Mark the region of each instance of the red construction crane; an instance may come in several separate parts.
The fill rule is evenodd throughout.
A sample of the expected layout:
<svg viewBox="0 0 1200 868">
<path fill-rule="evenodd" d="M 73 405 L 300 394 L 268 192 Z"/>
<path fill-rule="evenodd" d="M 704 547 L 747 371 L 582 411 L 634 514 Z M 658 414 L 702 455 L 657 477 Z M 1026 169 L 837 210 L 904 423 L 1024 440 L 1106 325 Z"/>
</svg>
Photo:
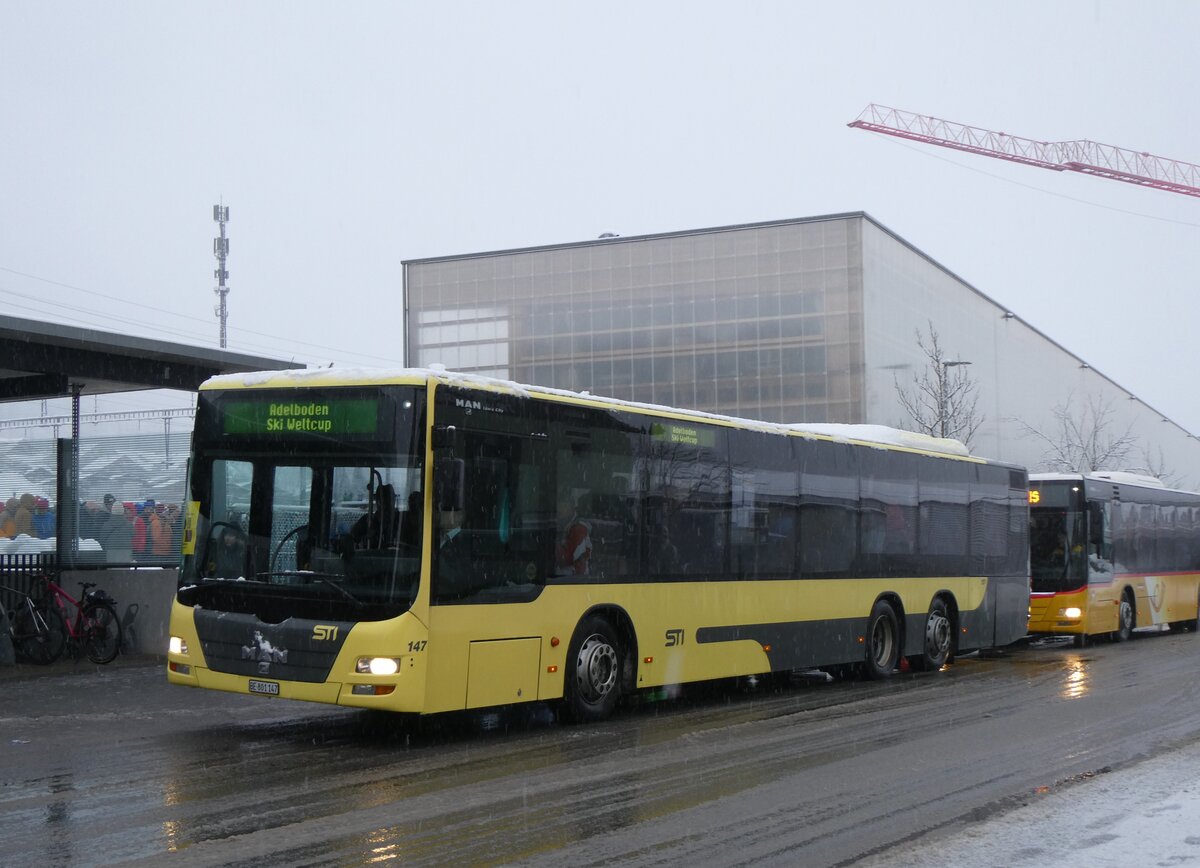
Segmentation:
<svg viewBox="0 0 1200 868">
<path fill-rule="evenodd" d="M 877 105 L 871 104 L 848 126 L 1057 171 L 1070 170 L 1153 188 L 1200 197 L 1200 166 L 1086 140 L 1054 142 L 1037 141 L 973 127 Z"/>
</svg>

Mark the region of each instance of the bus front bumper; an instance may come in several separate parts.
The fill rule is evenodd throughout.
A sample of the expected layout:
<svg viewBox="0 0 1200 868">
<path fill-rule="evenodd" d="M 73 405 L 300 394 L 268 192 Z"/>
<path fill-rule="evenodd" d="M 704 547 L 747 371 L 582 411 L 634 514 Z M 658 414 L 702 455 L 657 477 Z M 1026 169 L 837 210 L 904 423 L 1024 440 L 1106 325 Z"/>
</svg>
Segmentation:
<svg viewBox="0 0 1200 868">
<path fill-rule="evenodd" d="M 1030 608 L 1029 633 L 1033 635 L 1068 634 L 1087 634 L 1086 616 L 1087 594 L 1086 589 L 1062 593 L 1033 593 L 1030 597 Z"/>
</svg>

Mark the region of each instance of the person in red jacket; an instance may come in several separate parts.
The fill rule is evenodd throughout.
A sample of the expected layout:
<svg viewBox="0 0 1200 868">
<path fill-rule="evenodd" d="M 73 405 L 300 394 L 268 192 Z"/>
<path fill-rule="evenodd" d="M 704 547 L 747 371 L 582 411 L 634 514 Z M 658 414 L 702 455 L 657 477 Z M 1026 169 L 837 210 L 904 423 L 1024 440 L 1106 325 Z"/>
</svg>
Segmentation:
<svg viewBox="0 0 1200 868">
<path fill-rule="evenodd" d="M 592 547 L 589 526 L 578 518 L 574 500 L 568 496 L 561 496 L 558 503 L 557 516 L 560 533 L 556 546 L 556 575 L 587 575 Z"/>
</svg>

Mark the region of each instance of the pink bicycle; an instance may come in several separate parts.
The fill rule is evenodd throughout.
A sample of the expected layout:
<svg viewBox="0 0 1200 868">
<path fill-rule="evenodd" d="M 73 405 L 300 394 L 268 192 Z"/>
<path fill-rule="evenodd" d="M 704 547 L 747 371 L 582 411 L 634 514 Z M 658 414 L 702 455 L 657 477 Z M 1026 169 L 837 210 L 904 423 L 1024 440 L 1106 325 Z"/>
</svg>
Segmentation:
<svg viewBox="0 0 1200 868">
<path fill-rule="evenodd" d="M 121 639 L 121 625 L 114 606 L 115 601 L 101 589 L 89 590 L 96 587 L 95 583 L 81 582 L 83 601 L 75 599 L 50 578 L 44 577 L 46 595 L 41 605 L 47 609 L 53 608 L 60 613 L 67 629 L 67 644 L 86 655 L 93 663 L 104 664 L 111 662 L 120 651 Z"/>
</svg>

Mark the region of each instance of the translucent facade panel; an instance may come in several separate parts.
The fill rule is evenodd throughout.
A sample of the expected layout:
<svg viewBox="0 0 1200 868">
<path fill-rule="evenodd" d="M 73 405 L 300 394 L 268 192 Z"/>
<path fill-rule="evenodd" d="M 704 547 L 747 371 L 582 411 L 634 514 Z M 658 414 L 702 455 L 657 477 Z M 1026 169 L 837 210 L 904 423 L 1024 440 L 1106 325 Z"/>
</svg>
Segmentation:
<svg viewBox="0 0 1200 868">
<path fill-rule="evenodd" d="M 977 388 L 978 429 L 970 444 L 973 453 L 1047 470 L 1045 435 L 1054 436 L 1055 408 L 1082 410 L 1090 403 L 1109 411 L 1111 428 L 1137 441 L 1122 469 L 1166 467 L 1177 485 L 1200 487 L 1200 442 L 1054 342 L 1075 340 L 1067 327 L 1046 337 L 866 216 L 850 215 L 647 237 L 596 241 L 551 248 L 405 263 L 406 351 L 409 365 L 439 362 L 453 368 L 553 387 L 773 421 L 870 423 L 913 428 L 898 396 L 929 364 L 916 339 L 936 329 L 946 359 L 972 363 L 965 369 Z"/>
<path fill-rule="evenodd" d="M 504 376 L 518 381 L 771 421 L 864 422 L 861 385 L 856 378 L 863 365 L 860 247 L 861 216 L 742 227 L 683 235 L 614 240 L 554 250 L 530 250 L 452 260 L 406 263 L 409 364 L 440 362 L 452 368 L 481 372 L 505 363 Z M 828 232 L 825 223 L 838 223 L 840 228 Z M 507 357 L 494 352 L 505 343 Z"/>
<path fill-rule="evenodd" d="M 870 422 L 912 428 L 912 422 L 900 404 L 898 392 L 929 368 L 929 360 L 916 343 L 918 332 L 928 341 L 930 325 L 937 332 L 945 359 L 971 362 L 967 370 L 977 389 L 977 415 L 983 420 L 969 447 L 976 454 L 1020 464 L 1034 470 L 1049 470 L 1050 443 L 1060 439 L 1056 407 L 1079 419 L 1091 405 L 1108 412 L 1107 428 L 1115 437 L 1127 431 L 1136 442 L 1118 469 L 1146 468 L 1147 455 L 1172 471 L 1178 485 L 1200 486 L 1200 443 L 1173 424 L 1164 424 L 1162 416 L 1051 339 L 1080 342 L 1082 336 L 1072 334 L 1069 324 L 1061 324 L 1054 334 L 1043 334 L 871 221 L 863 222 L 863 343 L 866 349 L 864 378 L 866 414 Z"/>
</svg>

